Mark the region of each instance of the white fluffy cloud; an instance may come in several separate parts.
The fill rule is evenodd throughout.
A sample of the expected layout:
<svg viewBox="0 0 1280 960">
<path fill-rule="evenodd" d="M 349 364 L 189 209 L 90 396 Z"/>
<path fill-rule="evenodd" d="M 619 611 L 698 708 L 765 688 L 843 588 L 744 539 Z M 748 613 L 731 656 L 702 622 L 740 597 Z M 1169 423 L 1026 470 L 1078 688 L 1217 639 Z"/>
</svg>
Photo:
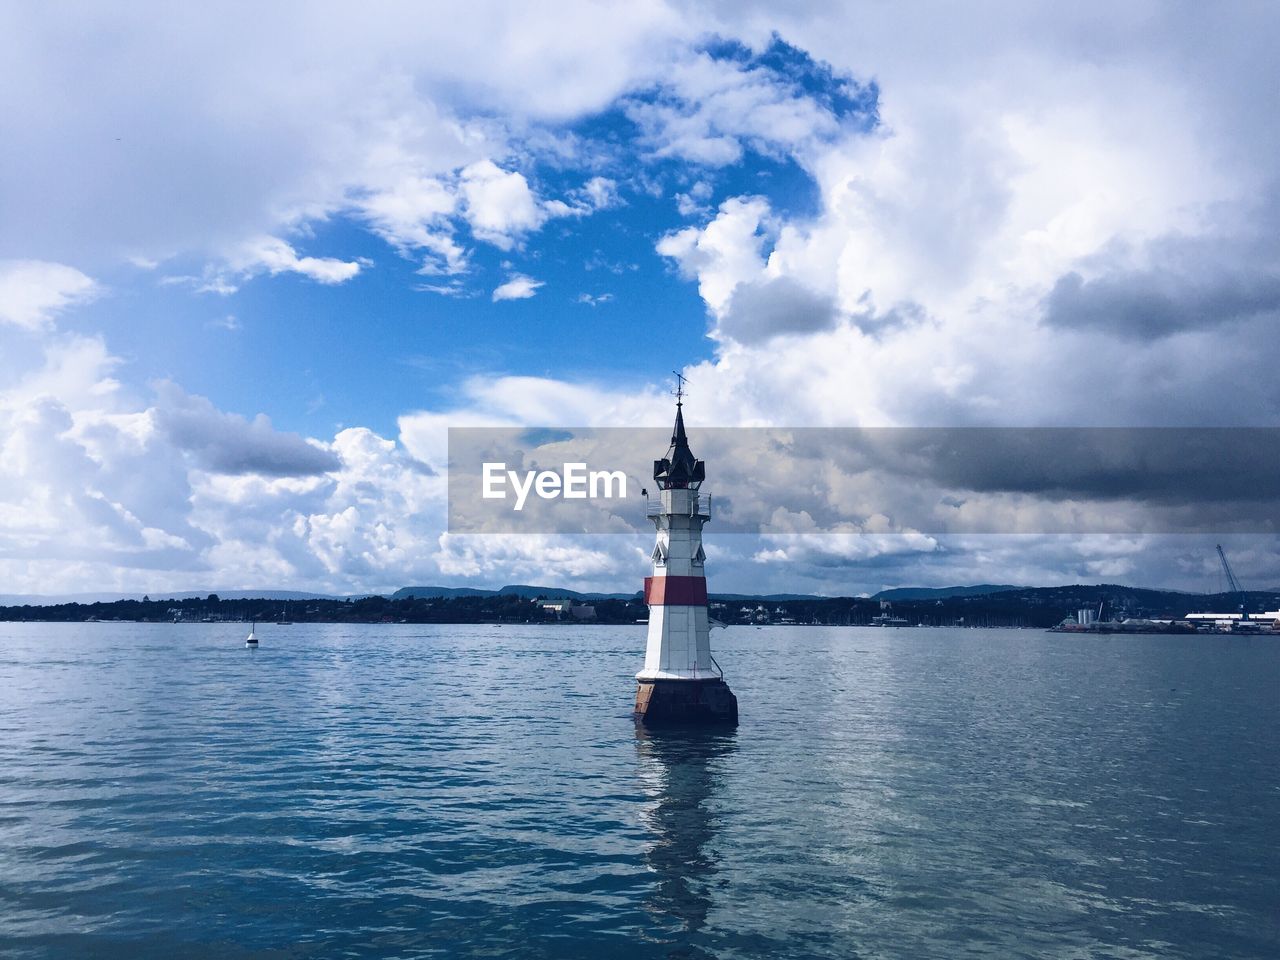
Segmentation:
<svg viewBox="0 0 1280 960">
<path fill-rule="evenodd" d="M 191 10 L 153 3 L 112 11 L 87 2 L 51 10 L 37 6 L 5 7 L 0 16 L 0 151 L 5 165 L 0 201 L 9 229 L 0 230 L 0 256 L 80 263 L 91 272 L 130 257 L 152 261 L 183 253 L 216 261 L 235 256 L 250 238 L 286 236 L 299 223 L 364 206 L 371 224 L 392 239 L 426 249 L 456 268 L 461 260 L 432 221 L 447 214 L 450 201 L 433 190 L 432 181 L 467 169 L 465 203 L 472 226 L 494 242 L 508 244 L 548 215 L 505 161 L 522 129 L 532 122 L 572 118 L 607 105 L 620 93 L 654 76 L 687 42 L 688 20 L 665 5 L 617 6 L 577 3 L 557 7 L 557 14 L 495 2 L 470 3 L 463 15 L 435 4 L 387 3 L 354 18 L 342 3 L 286 3 L 242 17 L 221 8 Z M 333 279 L 333 266 L 312 264 L 305 268 Z"/>
<path fill-rule="evenodd" d="M 338 285 L 355 277 L 361 270 L 361 262 L 299 255 L 291 244 L 277 237 L 259 236 L 239 243 L 224 253 L 219 259 L 208 264 L 200 276 L 171 274 L 161 277 L 160 284 L 189 286 L 201 293 L 234 294 L 243 282 L 257 275 L 265 274 L 275 276 L 284 273 L 298 274 L 325 285 Z"/>
<path fill-rule="evenodd" d="M 669 95 L 658 100 L 629 103 L 628 113 L 641 129 L 642 139 L 657 157 L 678 157 L 711 167 L 725 166 L 740 161 L 746 145 L 765 153 L 806 155 L 819 142 L 839 132 L 839 120 L 793 82 L 789 82 L 778 72 L 714 57 L 707 51 L 694 51 L 674 62 L 663 75 L 662 86 Z"/>
<path fill-rule="evenodd" d="M 63 264 L 29 260 L 0 260 L 0 324 L 5 323 L 30 330 L 37 330 L 50 326 L 56 314 L 67 307 L 84 302 L 97 294 L 99 288 L 92 279 L 74 268 Z"/>
<path fill-rule="evenodd" d="M 357 208 L 380 236 L 406 255 L 419 252 L 426 254 L 422 273 L 429 275 L 440 274 L 452 275 L 464 272 L 468 265 L 466 252 L 455 240 L 451 220 L 458 207 L 457 189 L 440 178 L 408 174 L 360 199 Z"/>
<path fill-rule="evenodd" d="M 295 272 L 327 284 L 355 277 L 359 262 L 298 252 L 307 223 L 353 215 L 432 275 L 466 271 L 471 241 L 516 250 L 550 220 L 619 204 L 618 189 L 567 139 L 552 146 L 565 168 L 581 161 L 582 187 L 549 199 L 524 161 L 538 127 L 618 105 L 639 124 L 644 152 L 690 165 L 679 209 L 694 225 L 656 240 L 659 252 L 697 285 L 717 347 L 714 360 L 691 368 L 693 424 L 1271 424 L 1280 405 L 1277 368 L 1274 163 L 1280 120 L 1253 91 L 1275 89 L 1275 13 L 1267 8 L 991 4 L 983 12 L 937 7 L 921 18 L 894 6 L 578 4 L 557 14 L 480 2 L 463 18 L 413 4 L 381 6 L 354 20 L 336 5 L 276 5 L 245 19 L 201 9 L 7 6 L 0 14 L 1 207 L 0 266 L 0 322 L 34 332 L 99 290 L 82 269 L 184 255 L 212 263 L 205 284 L 225 288 L 254 273 Z M 546 571 L 549 556 L 583 578 L 625 576 L 631 548 L 583 543 L 472 543 L 441 535 L 446 423 L 664 423 L 669 403 L 659 388 L 496 376 L 468 381 L 455 407 L 405 415 L 396 439 L 354 426 L 328 439 L 289 437 L 182 393 L 129 391 L 100 339 L 52 340 L 38 364 L 2 356 L 1 566 L 25 585 L 90 578 L 133 588 L 140 568 L 180 581 L 378 588 L 417 578 Z M 880 541 L 817 541 L 799 528 L 774 545 L 721 555 L 726 570 L 760 568 L 757 584 L 788 576 L 830 584 L 855 560 L 869 577 L 968 580 L 980 569 L 1017 582 L 1162 570 L 1192 586 L 1200 561 L 1170 541 L 1105 540 L 1014 544 L 960 537 L 882 549 Z M 840 71 L 879 86 L 879 127 L 847 129 L 802 88 L 761 69 L 704 52 L 712 33 L 765 46 L 773 29 Z M 744 188 L 711 210 L 705 179 L 749 149 L 791 162 L 813 179 L 813 206 L 796 215 Z M 533 296 L 541 282 L 517 273 L 492 292 L 494 301 Z M 1244 551 L 1260 577 L 1269 557 Z"/>
<path fill-rule="evenodd" d="M 488 241 L 503 249 L 509 249 L 517 237 L 540 226 L 546 217 L 545 211 L 540 207 L 525 177 L 520 172 L 504 171 L 491 161 L 485 160 L 469 166 L 462 171 L 462 188 L 466 217 L 477 237 Z"/>
<path fill-rule="evenodd" d="M 956 11 L 939 11 L 907 32 L 894 11 L 828 12 L 802 19 L 772 8 L 744 15 L 757 29 L 778 28 L 793 42 L 881 85 L 881 126 L 871 133 L 791 140 L 792 157 L 812 174 L 820 195 L 815 214 L 787 217 L 756 196 L 729 198 L 708 221 L 661 238 L 657 249 L 697 283 L 720 347 L 719 361 L 698 371 L 706 396 L 732 398 L 712 416 L 801 424 L 1131 424 L 1270 423 L 1280 399 L 1264 372 L 1280 360 L 1270 329 L 1280 314 L 1274 258 L 1262 236 L 1274 233 L 1277 209 L 1269 157 L 1277 120 L 1240 110 L 1230 77 L 1255 81 L 1276 71 L 1249 38 L 1264 27 L 1245 16 L 1221 21 L 1208 48 L 1186 43 L 1196 19 L 1169 11 L 1115 22 L 1088 5 L 1065 15 L 1005 10 L 980 32 Z M 1224 376 L 1238 392 L 1227 410 L 1213 400 Z M 1227 36 L 1240 42 L 1238 59 L 1226 55 Z"/>
<path fill-rule="evenodd" d="M 762 197 L 742 197 L 725 200 L 715 218 L 703 227 L 689 227 L 663 238 L 657 245 L 658 252 L 676 261 L 683 275 L 698 280 L 700 294 L 713 314 L 721 315 L 739 284 L 762 277 L 766 267 L 763 250 L 768 229 L 769 203 Z"/>
<path fill-rule="evenodd" d="M 404 255 L 422 255 L 421 274 L 455 276 L 469 268 L 469 254 L 457 237 L 464 223 L 476 240 L 510 251 L 527 235 L 555 217 L 582 216 L 619 204 L 616 182 L 606 177 L 592 177 L 570 196 L 571 201 L 539 198 L 525 176 L 518 171 L 504 169 L 487 157 L 451 173 L 432 176 L 409 174 L 361 196 L 353 203 L 353 208 L 375 231 Z M 449 292 L 453 287 L 428 287 L 435 292 Z"/>
<path fill-rule="evenodd" d="M 406 415 L 397 438 L 385 438 L 362 426 L 340 430 L 329 440 L 308 439 L 275 430 L 264 415 L 245 419 L 164 382 L 146 396 L 129 390 L 113 376 L 121 365 L 99 339 L 73 336 L 48 341 L 40 363 L 0 394 L 0 571 L 10 592 L 64 592 L 90 587 L 133 591 L 278 586 L 332 590 L 388 590 L 402 584 L 471 576 L 533 579 L 552 564 L 601 588 L 626 575 L 636 561 L 634 544 L 612 536 L 588 544 L 553 538 L 451 538 L 441 533 L 445 524 L 448 425 L 535 422 L 567 404 L 603 419 L 624 415 L 606 391 L 523 378 L 473 381 L 465 390 L 472 412 Z"/>
<path fill-rule="evenodd" d="M 209 401 L 163 383 L 149 400 L 130 392 L 111 376 L 119 363 L 98 340 L 73 337 L 50 342 L 41 365 L 0 395 L 0 575 L 14 592 L 66 591 L 93 585 L 123 589 L 178 589 L 186 586 L 257 586 L 263 583 L 324 584 L 341 591 L 355 582 L 381 588 L 407 571 L 433 570 L 443 520 L 444 479 L 397 444 L 360 427 L 342 430 L 326 443 L 276 431 L 264 416 L 248 419 L 216 409 Z"/>
<path fill-rule="evenodd" d="M 266 236 L 252 239 L 241 246 L 230 258 L 230 267 L 247 275 L 263 271 L 273 275 L 286 272 L 297 273 L 323 284 L 339 284 L 354 277 L 360 272 L 360 264 L 356 262 L 347 262 L 334 258 L 319 258 L 311 256 L 300 256 L 290 244 L 278 238 Z"/>
<path fill-rule="evenodd" d="M 491 300 L 495 302 L 532 298 L 544 283 L 522 274 L 514 274 L 506 281 L 494 289 Z"/>
<path fill-rule="evenodd" d="M 582 193 L 587 202 L 595 209 L 605 209 L 620 204 L 620 199 L 618 195 L 617 184 L 613 179 L 601 176 L 594 176 L 588 180 L 582 189 Z"/>
<path fill-rule="evenodd" d="M 411 581 L 538 582 L 553 574 L 589 589 L 623 589 L 642 573 L 648 544 L 633 537 L 461 536 L 444 534 L 448 427 L 466 425 L 667 424 L 671 399 L 657 388 L 582 385 L 531 377 L 475 378 L 465 385 L 458 411 L 405 415 L 396 439 L 359 427 L 343 429 L 326 442 L 275 432 L 262 416 L 246 420 L 165 384 L 149 397 L 135 396 L 112 376 L 118 365 L 99 340 L 72 337 L 51 343 L 44 363 L 0 397 L 0 572 L 14 591 L 72 590 L 87 585 L 133 591 L 273 586 L 333 590 L 387 590 Z M 845 535 L 818 534 L 805 512 L 778 505 L 767 538 L 717 537 L 713 558 L 719 588 L 848 592 L 901 583 L 973 580 L 975 568 L 1008 582 L 1043 582 L 1066 576 L 1087 579 L 1126 578 L 1136 571 L 1195 588 L 1211 581 L 1211 543 L 1188 537 L 1022 537 L 896 535 L 890 519 L 869 517 Z M 1275 559 L 1256 539 L 1228 546 L 1242 573 L 1260 583 Z M 710 368 L 690 371 L 703 394 L 692 429 L 725 407 L 711 401 Z M 716 460 L 705 435 L 698 451 L 712 456 L 712 478 L 752 473 L 753 465 Z M 786 479 L 770 474 L 759 482 L 767 490 L 787 489 Z M 773 464 L 773 470 L 805 470 L 799 461 Z M 836 500 L 846 510 L 854 500 L 842 493 Z"/>
</svg>

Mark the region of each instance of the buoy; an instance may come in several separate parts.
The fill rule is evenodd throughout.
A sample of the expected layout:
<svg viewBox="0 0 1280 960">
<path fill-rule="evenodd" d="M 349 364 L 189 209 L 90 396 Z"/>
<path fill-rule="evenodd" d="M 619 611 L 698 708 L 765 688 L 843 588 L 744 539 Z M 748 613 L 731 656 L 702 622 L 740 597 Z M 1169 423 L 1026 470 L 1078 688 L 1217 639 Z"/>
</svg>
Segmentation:
<svg viewBox="0 0 1280 960">
<path fill-rule="evenodd" d="M 656 529 L 652 576 L 645 578 L 644 598 L 649 607 L 648 634 L 644 667 L 637 675 L 635 718 L 646 725 L 737 725 L 738 704 L 711 654 L 709 605 L 704 569 L 706 557 L 702 544 L 702 526 L 711 519 L 710 496 L 699 490 L 705 477 L 705 465 L 690 452 L 682 415 L 683 381 L 680 376 L 675 424 L 668 454 L 653 466 L 660 499 L 650 504 L 647 512 Z"/>
<path fill-rule="evenodd" d="M 254 621 L 251 627 L 251 631 L 246 639 L 246 647 L 256 649 L 258 645 L 258 641 L 255 634 L 256 626 L 256 621 Z"/>
</svg>

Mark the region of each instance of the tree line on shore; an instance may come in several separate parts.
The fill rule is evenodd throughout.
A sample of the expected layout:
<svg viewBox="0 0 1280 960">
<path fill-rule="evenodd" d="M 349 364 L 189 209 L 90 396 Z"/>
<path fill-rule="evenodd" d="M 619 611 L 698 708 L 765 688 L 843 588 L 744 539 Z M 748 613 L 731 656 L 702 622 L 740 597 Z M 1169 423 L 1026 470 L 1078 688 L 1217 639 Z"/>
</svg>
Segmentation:
<svg viewBox="0 0 1280 960">
<path fill-rule="evenodd" d="M 342 599 L 224 599 L 213 593 L 204 598 L 127 600 L 0 607 L 0 620 L 50 622 L 128 621 L 139 622 L 217 622 L 221 621 L 456 624 L 475 623 L 579 623 L 630 624 L 647 619 L 648 609 L 639 596 L 629 599 L 601 599 L 576 607 L 557 598 L 532 598 L 516 595 L 393 598 L 376 596 Z M 1108 585 L 1028 588 L 981 595 L 894 601 L 891 606 L 863 597 L 777 599 L 711 596 L 711 617 L 728 624 L 865 625 L 886 613 L 914 625 L 947 626 L 1051 627 L 1081 608 L 1101 609 L 1106 618 L 1140 617 L 1175 618 L 1196 610 L 1235 611 L 1243 601 L 1251 611 L 1280 608 L 1280 594 L 1258 592 L 1241 595 L 1202 596 Z"/>
</svg>

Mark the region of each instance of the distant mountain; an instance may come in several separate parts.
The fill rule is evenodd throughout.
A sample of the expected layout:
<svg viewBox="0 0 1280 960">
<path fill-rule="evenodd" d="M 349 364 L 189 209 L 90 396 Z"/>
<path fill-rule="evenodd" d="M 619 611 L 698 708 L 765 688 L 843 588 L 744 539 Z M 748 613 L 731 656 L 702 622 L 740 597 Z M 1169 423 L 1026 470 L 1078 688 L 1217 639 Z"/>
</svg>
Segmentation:
<svg viewBox="0 0 1280 960">
<path fill-rule="evenodd" d="M 204 591 L 181 591 L 177 592 L 159 591 L 148 594 L 137 593 L 127 594 L 100 592 L 45 595 L 41 594 L 0 594 L 0 606 L 48 606 L 71 603 L 85 604 L 114 602 L 124 600 L 142 601 L 146 596 L 155 601 L 168 600 L 203 599 L 214 593 L 222 599 L 234 600 L 243 599 L 263 599 L 289 601 L 346 599 L 335 595 L 306 592 L 281 590 L 208 590 Z"/>
<path fill-rule="evenodd" d="M 1130 602 L 1155 608 L 1185 606 L 1189 608 L 1235 610 L 1241 599 L 1230 594 L 1204 594 L 1107 584 L 1046 587 L 1020 587 L 993 583 L 939 588 L 905 587 L 884 590 L 869 598 L 842 597 L 786 593 L 763 595 L 732 593 L 712 593 L 708 599 L 716 602 L 762 604 L 822 602 L 837 599 L 861 602 L 888 600 L 901 603 L 986 600 L 1044 606 L 1049 605 L 1071 611 L 1080 606 L 1095 606 L 1102 600 L 1112 603 L 1127 598 Z M 444 598 L 489 597 L 512 595 L 527 599 L 571 599 L 585 602 L 638 599 L 640 592 L 586 592 L 551 586 L 516 584 L 494 589 L 468 587 L 414 586 L 401 588 L 391 595 L 391 600 Z M 286 590 L 155 591 L 148 596 L 154 601 L 203 600 L 214 592 L 223 600 L 316 601 L 354 601 L 371 594 L 338 595 Z M 143 600 L 144 594 L 84 593 L 66 594 L 0 594 L 0 607 L 106 603 Z M 1280 604 L 1280 590 L 1246 591 L 1245 600 L 1251 610 L 1276 609 Z"/>
<path fill-rule="evenodd" d="M 613 599 L 626 600 L 634 598 L 642 592 L 638 590 L 627 593 L 580 592 L 566 589 L 542 586 L 522 585 L 509 585 L 499 589 L 498 594 L 515 594 L 528 599 L 534 599 L 539 597 L 556 598 L 568 598 L 582 600 L 598 600 Z"/>
<path fill-rule="evenodd" d="M 832 598 L 817 595 L 797 594 L 781 594 L 757 595 L 718 593 L 709 594 L 710 601 L 737 602 L 776 602 L 824 600 Z"/>
<path fill-rule="evenodd" d="M 395 600 L 419 598 L 486 597 L 499 595 L 497 590 L 465 587 L 457 588 L 438 586 L 412 586 L 401 588 L 390 595 L 390 599 Z"/>
<path fill-rule="evenodd" d="M 622 593 L 581 592 L 564 588 L 532 585 L 508 585 L 498 589 L 471 588 L 467 587 L 455 588 L 436 586 L 416 586 L 400 588 L 391 596 L 392 600 L 417 598 L 489 597 L 507 595 L 515 595 L 527 599 L 545 598 L 550 599 L 571 599 L 583 601 L 593 601 L 609 599 L 627 600 L 635 598 L 640 592 Z"/>
<path fill-rule="evenodd" d="M 979 584 L 968 586 L 958 586 L 938 588 L 906 587 L 887 589 L 874 594 L 870 599 L 877 600 L 913 600 L 944 599 L 952 597 L 980 596 L 1024 589 L 1016 585 L 1000 584 Z"/>
<path fill-rule="evenodd" d="M 417 586 L 401 588 L 392 595 L 391 599 L 421 598 L 488 597 L 503 595 L 516 595 L 526 599 L 546 598 L 551 599 L 570 599 L 584 601 L 596 601 L 608 599 L 631 600 L 639 596 L 641 591 L 609 593 L 575 591 L 567 588 L 533 585 L 508 585 L 498 589 L 464 588 L 454 588 L 439 586 Z M 709 596 L 712 601 L 736 601 L 771 602 L 825 599 L 814 595 L 796 594 L 774 594 L 762 596 L 757 595 L 714 593 Z"/>
</svg>

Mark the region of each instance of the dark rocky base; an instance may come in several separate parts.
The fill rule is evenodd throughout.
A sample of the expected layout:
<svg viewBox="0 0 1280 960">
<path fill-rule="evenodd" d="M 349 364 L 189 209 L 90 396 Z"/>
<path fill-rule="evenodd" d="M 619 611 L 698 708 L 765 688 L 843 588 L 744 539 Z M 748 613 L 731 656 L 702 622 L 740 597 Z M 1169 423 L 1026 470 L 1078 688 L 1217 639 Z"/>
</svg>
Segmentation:
<svg viewBox="0 0 1280 960">
<path fill-rule="evenodd" d="M 737 699 L 726 683 L 720 678 L 691 680 L 640 680 L 637 687 L 635 720 L 649 726 L 736 726 L 738 721 Z"/>
</svg>

